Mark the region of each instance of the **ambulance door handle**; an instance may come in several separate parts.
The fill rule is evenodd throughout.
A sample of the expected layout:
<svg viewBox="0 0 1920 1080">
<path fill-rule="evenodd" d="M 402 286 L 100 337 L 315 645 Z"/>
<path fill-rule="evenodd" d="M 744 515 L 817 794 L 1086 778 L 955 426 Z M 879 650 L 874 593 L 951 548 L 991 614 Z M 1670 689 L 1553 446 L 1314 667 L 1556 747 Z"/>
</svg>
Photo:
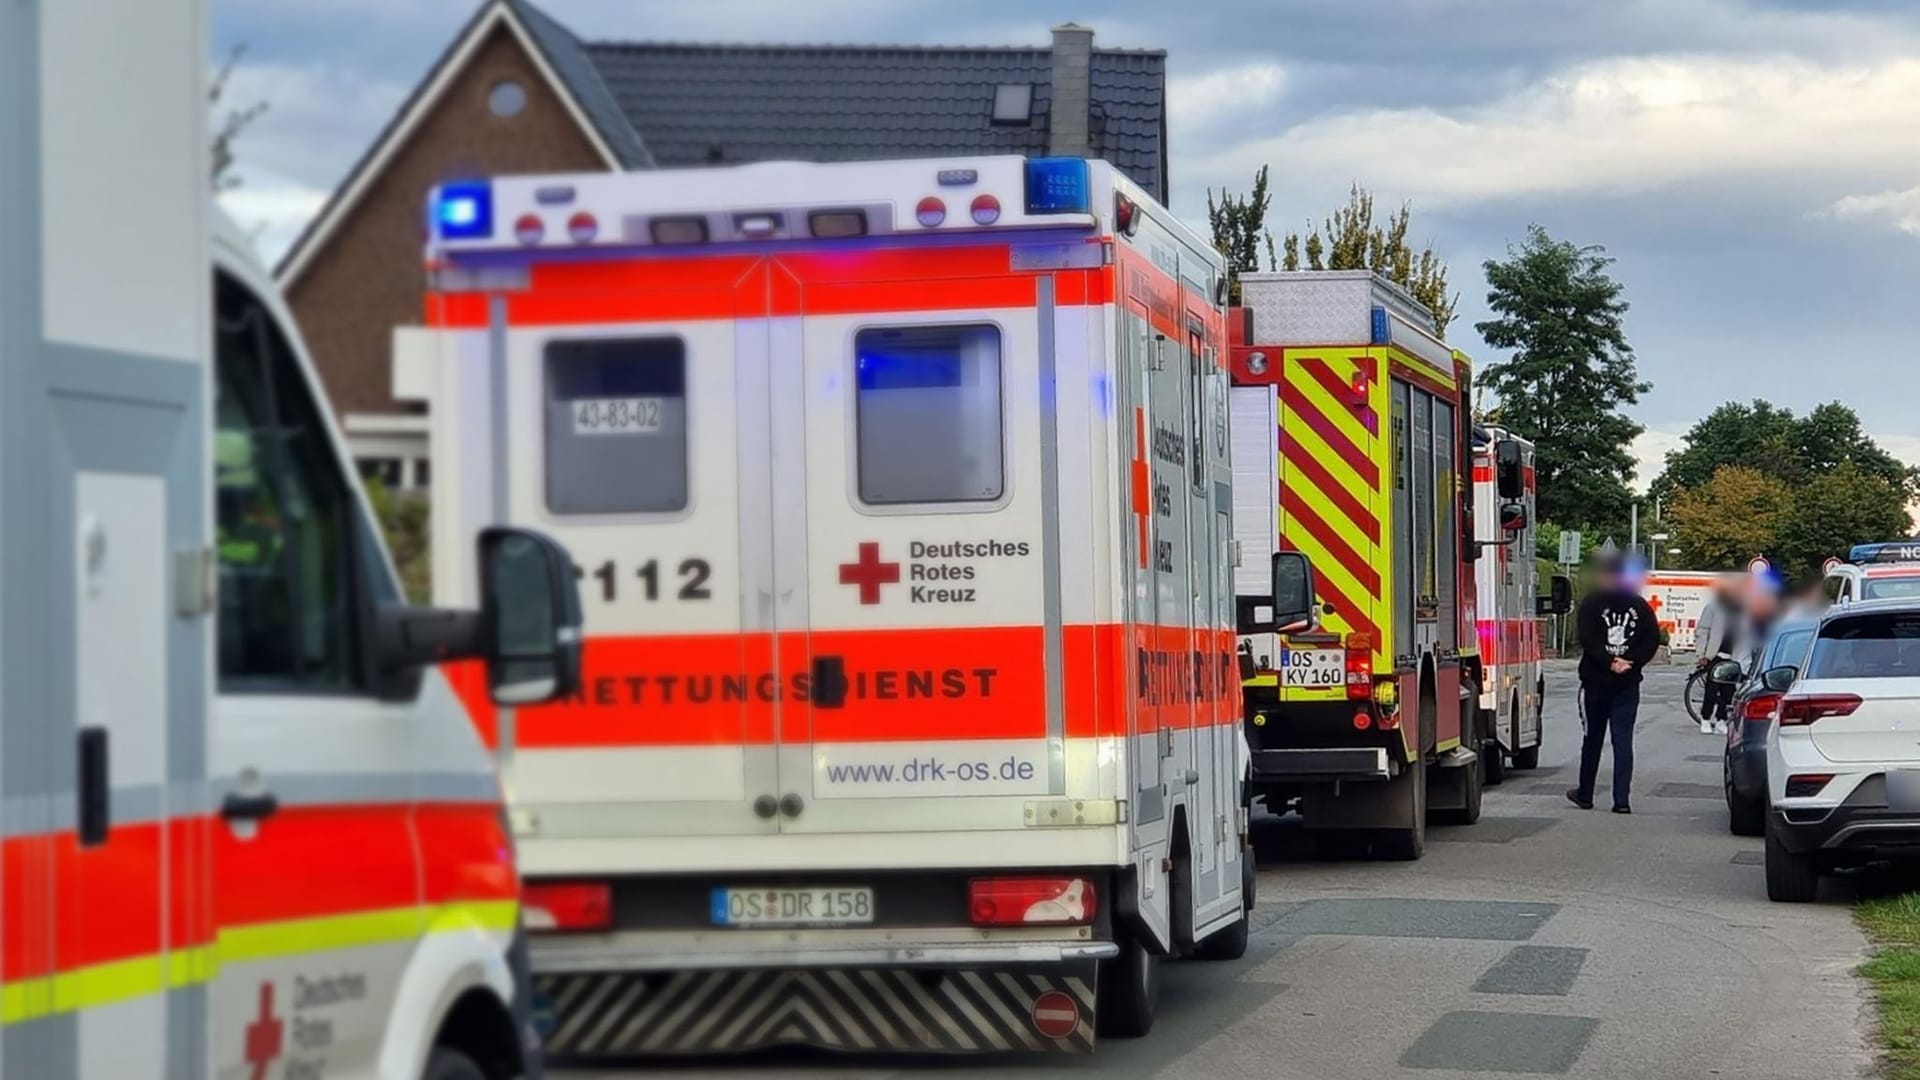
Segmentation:
<svg viewBox="0 0 1920 1080">
<path fill-rule="evenodd" d="M 269 791 L 255 794 L 228 793 L 224 798 L 221 807 L 221 815 L 229 821 L 257 821 L 275 814 L 278 808 L 277 798 Z"/>
<path fill-rule="evenodd" d="M 839 708 L 844 706 L 848 688 L 844 659 L 838 656 L 814 656 L 811 667 L 810 701 L 817 708 Z"/>
<path fill-rule="evenodd" d="M 78 802 L 76 827 L 78 844 L 82 847 L 96 846 L 107 841 L 110 825 L 110 785 L 108 743 L 108 730 L 102 727 L 90 726 L 78 730 Z"/>
</svg>

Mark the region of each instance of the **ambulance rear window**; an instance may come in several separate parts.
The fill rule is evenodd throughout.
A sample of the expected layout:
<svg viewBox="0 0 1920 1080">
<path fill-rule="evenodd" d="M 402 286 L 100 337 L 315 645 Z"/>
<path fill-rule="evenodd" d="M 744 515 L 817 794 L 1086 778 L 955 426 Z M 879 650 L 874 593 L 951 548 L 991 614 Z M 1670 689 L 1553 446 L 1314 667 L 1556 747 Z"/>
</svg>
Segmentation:
<svg viewBox="0 0 1920 1080">
<path fill-rule="evenodd" d="M 1000 333 L 994 326 L 869 327 L 855 335 L 858 497 L 867 505 L 992 502 L 1004 491 Z"/>
<path fill-rule="evenodd" d="M 686 509 L 689 491 L 685 343 L 677 337 L 556 340 L 545 345 L 545 462 L 547 505 L 555 514 L 668 513 Z"/>
</svg>

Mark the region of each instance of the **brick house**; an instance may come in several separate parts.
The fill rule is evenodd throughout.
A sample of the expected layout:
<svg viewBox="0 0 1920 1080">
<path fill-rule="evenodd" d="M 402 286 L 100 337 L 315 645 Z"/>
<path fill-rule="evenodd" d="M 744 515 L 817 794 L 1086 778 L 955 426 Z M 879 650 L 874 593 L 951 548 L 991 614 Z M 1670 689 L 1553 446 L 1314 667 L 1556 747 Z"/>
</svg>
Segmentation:
<svg viewBox="0 0 1920 1080">
<path fill-rule="evenodd" d="M 1104 156 L 1165 202 L 1168 190 L 1164 52 L 1093 48 L 1093 30 L 1068 24 L 1054 29 L 1050 46 L 1008 48 L 701 45 L 584 41 L 525 0 L 486 0 L 287 252 L 277 272 L 362 471 L 399 488 L 425 486 L 427 470 L 425 384 L 404 343 L 421 318 L 424 285 L 420 262 L 426 192 L 433 184 L 455 177 L 537 172 L 640 169 L 781 160 L 831 161 L 989 153 Z"/>
</svg>

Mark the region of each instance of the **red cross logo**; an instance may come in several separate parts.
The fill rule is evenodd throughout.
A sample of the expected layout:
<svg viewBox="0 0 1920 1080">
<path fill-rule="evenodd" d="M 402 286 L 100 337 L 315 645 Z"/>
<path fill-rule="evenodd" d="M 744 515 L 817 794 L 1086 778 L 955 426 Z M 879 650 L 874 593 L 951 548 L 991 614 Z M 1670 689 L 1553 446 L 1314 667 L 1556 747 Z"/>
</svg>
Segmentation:
<svg viewBox="0 0 1920 1080">
<path fill-rule="evenodd" d="M 860 592 L 860 604 L 873 605 L 881 602 L 881 585 L 900 582 L 900 564 L 896 562 L 884 562 L 880 561 L 879 544 L 875 542 L 864 542 L 859 544 L 857 561 L 839 565 L 839 579 L 841 584 L 858 585 Z"/>
<path fill-rule="evenodd" d="M 1647 602 L 1651 610 L 1657 615 L 1663 604 L 1662 598 L 1658 593 L 1648 598 Z"/>
<path fill-rule="evenodd" d="M 274 1015 L 273 1000 L 274 986 L 270 981 L 261 983 L 259 998 L 259 1017 L 245 1028 L 245 1062 L 252 1066 L 252 1080 L 265 1080 L 269 1066 L 282 1053 L 284 1022 Z"/>
</svg>

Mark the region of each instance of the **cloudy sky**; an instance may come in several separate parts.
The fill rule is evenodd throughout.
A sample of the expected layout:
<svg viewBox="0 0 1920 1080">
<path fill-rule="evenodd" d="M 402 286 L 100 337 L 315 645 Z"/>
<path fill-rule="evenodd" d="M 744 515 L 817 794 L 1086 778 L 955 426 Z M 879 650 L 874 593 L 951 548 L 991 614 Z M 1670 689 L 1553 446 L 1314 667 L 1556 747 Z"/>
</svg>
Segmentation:
<svg viewBox="0 0 1920 1080">
<path fill-rule="evenodd" d="M 1632 303 L 1627 331 L 1653 389 L 1632 412 L 1648 429 L 1641 456 L 1655 462 L 1701 414 L 1728 398 L 1766 397 L 1799 410 L 1835 397 L 1851 404 L 1888 449 L 1920 463 L 1920 379 L 1908 354 L 1920 275 L 1920 5 L 1881 0 L 1219 0 L 1193 5 L 1151 0 L 866 0 L 539 0 L 580 35 L 596 39 L 1041 45 L 1051 24 L 1069 19 L 1094 27 L 1100 44 L 1169 51 L 1174 210 L 1203 223 L 1206 188 L 1244 188 L 1260 163 L 1271 164 L 1278 227 L 1326 214 L 1358 178 L 1387 202 L 1413 201 L 1416 233 L 1449 259 L 1463 297 L 1455 343 L 1487 359 L 1471 325 L 1486 315 L 1480 266 L 1537 221 L 1559 238 L 1607 246 Z M 474 0 L 215 0 L 215 48 L 247 45 L 232 100 L 272 103 L 238 148 L 245 183 L 227 203 L 274 257 L 472 12 Z"/>
</svg>

